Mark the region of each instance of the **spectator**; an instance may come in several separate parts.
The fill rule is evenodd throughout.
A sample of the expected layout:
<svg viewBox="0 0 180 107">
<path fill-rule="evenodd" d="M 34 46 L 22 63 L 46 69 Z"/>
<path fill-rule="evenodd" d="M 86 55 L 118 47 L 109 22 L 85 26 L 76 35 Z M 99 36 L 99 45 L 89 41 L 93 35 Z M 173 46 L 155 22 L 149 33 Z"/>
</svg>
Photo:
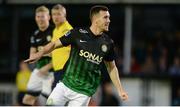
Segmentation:
<svg viewBox="0 0 180 107">
<path fill-rule="evenodd" d="M 112 84 L 109 82 L 105 82 L 103 85 L 102 91 L 103 89 L 102 94 L 103 92 L 102 96 L 102 100 L 100 106 L 119 106 L 120 105 L 118 100 L 113 93 L 113 91 Z"/>
<path fill-rule="evenodd" d="M 165 57 L 164 55 L 160 57 L 158 63 L 157 72 L 160 73 L 166 73 L 167 69 L 167 60 L 166 55 Z"/>
<path fill-rule="evenodd" d="M 20 68 L 20 69 L 17 74 L 16 77 L 16 85 L 18 89 L 18 95 L 17 99 L 18 101 L 17 100 L 18 105 L 20 105 L 21 107 L 22 103 L 22 100 L 24 96 L 27 91 L 27 84 L 31 74 L 31 72 L 27 64 L 25 63 L 23 62 L 25 61 L 21 61 L 19 66 Z"/>
<path fill-rule="evenodd" d="M 180 59 L 177 55 L 174 59 L 173 64 L 171 67 L 170 65 L 169 72 L 172 76 L 173 75 L 180 75 Z"/>
<path fill-rule="evenodd" d="M 180 87 L 178 87 L 176 94 L 177 92 L 177 94 L 174 99 L 172 103 L 174 103 L 171 105 L 176 106 L 180 106 Z"/>
<path fill-rule="evenodd" d="M 119 71 L 122 71 L 123 69 L 123 64 L 122 53 L 120 47 L 119 48 L 116 44 L 114 50 L 116 54 L 116 60 L 115 58 L 116 65 Z"/>
<path fill-rule="evenodd" d="M 100 85 L 97 90 L 96 92 L 92 97 L 88 105 L 89 106 L 97 106 L 101 103 L 102 97 L 102 90 L 101 92 L 102 88 L 101 85 Z"/>
<path fill-rule="evenodd" d="M 138 63 L 134 55 L 133 57 L 132 55 L 131 60 L 131 72 L 134 73 L 139 73 L 141 70 L 140 64 Z"/>
<path fill-rule="evenodd" d="M 147 74 L 151 74 L 155 73 L 155 69 L 156 69 L 155 65 L 151 56 L 147 56 L 144 64 L 142 67 L 142 72 Z"/>
</svg>

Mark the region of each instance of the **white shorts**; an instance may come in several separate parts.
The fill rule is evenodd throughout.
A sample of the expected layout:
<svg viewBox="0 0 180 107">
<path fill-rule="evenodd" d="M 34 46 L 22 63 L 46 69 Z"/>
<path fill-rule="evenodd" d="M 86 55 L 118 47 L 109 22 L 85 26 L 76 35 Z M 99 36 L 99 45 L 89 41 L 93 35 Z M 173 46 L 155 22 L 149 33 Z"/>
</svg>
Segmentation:
<svg viewBox="0 0 180 107">
<path fill-rule="evenodd" d="M 40 71 L 38 69 L 34 69 L 32 73 L 28 82 L 27 89 L 28 90 L 28 94 L 35 96 L 39 96 L 39 94 L 41 94 L 46 97 L 48 97 L 50 94 L 52 90 L 52 83 L 54 79 L 54 76 L 52 72 L 50 72 L 47 76 L 43 76 L 41 77 L 36 74 Z"/>
<path fill-rule="evenodd" d="M 64 83 L 60 82 L 61 83 L 58 83 L 50 95 L 47 101 L 47 105 L 52 105 L 57 106 L 55 105 L 61 106 L 65 106 L 63 105 L 67 104 L 67 106 L 87 106 L 89 102 L 91 97 L 88 96 L 83 94 L 78 93 L 72 90 L 66 86 L 65 87 Z"/>
</svg>

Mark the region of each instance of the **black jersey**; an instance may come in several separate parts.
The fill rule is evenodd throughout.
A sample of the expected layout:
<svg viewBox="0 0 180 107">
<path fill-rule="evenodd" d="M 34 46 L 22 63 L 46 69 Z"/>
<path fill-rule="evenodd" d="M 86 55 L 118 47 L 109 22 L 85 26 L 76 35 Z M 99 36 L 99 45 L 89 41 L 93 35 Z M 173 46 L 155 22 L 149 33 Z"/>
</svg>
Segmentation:
<svg viewBox="0 0 180 107">
<path fill-rule="evenodd" d="M 31 47 L 33 47 L 37 49 L 37 51 L 40 51 L 43 47 L 44 46 L 50 42 L 52 37 L 53 27 L 49 26 L 45 31 L 36 30 L 31 37 L 30 41 L 31 45 Z M 45 65 L 49 63 L 50 63 L 51 59 L 50 57 L 43 57 L 36 63 L 36 67 L 39 68 L 40 68 Z"/>
<path fill-rule="evenodd" d="M 109 35 L 104 34 L 96 36 L 92 33 L 90 29 L 76 29 L 69 31 L 66 35 L 60 38 L 61 43 L 65 46 L 67 46 L 71 43 L 71 51 L 70 56 L 64 68 L 65 72 L 62 82 L 68 87 L 77 92 L 90 96 L 94 94 L 101 81 L 101 74 L 100 67 L 102 66 L 103 60 L 110 61 L 114 61 L 115 57 L 113 46 L 113 41 L 107 36 Z"/>
</svg>

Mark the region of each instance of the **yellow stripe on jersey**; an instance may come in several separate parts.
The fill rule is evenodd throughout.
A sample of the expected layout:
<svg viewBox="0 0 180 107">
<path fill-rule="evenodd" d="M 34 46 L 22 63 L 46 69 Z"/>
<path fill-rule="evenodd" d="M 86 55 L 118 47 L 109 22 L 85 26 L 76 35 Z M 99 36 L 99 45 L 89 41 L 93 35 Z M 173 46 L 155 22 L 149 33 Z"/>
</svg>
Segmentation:
<svg viewBox="0 0 180 107">
<path fill-rule="evenodd" d="M 56 49 L 52 52 L 52 61 L 53 67 L 55 71 L 63 69 L 63 68 L 69 57 L 71 47 L 69 46 L 65 47 L 64 47 Z M 68 32 L 69 30 L 73 29 L 72 27 L 68 22 L 67 20 L 66 22 L 65 22 L 60 26 L 57 28 L 57 27 L 53 30 L 53 34 L 52 41 L 54 41 L 58 39 Z"/>
</svg>

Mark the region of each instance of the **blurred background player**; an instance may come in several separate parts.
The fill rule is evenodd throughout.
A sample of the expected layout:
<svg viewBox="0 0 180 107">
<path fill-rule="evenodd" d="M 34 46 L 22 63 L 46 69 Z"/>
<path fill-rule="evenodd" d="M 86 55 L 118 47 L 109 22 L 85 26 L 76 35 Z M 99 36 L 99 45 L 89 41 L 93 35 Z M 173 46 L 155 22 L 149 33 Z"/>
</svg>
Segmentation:
<svg viewBox="0 0 180 107">
<path fill-rule="evenodd" d="M 22 100 L 27 91 L 27 84 L 31 74 L 31 72 L 29 68 L 27 63 L 26 63 L 22 60 L 21 62 L 20 60 L 19 67 L 19 71 L 17 72 L 16 79 L 16 84 L 18 91 L 17 101 L 17 105 L 22 106 L 23 104 L 22 105 Z"/>
<path fill-rule="evenodd" d="M 33 71 L 32 74 L 28 83 L 28 93 L 24 96 L 23 103 L 25 105 L 34 105 L 37 98 L 41 93 L 46 99 L 49 95 L 50 94 L 53 80 L 53 75 L 52 71 L 51 74 L 49 71 L 52 67 L 51 60 L 51 56 L 49 55 L 45 55 L 36 63 L 36 67 Z M 31 38 L 30 59 L 32 56 L 32 54 L 38 52 L 42 50 L 43 46 L 50 42 L 51 41 L 53 26 L 52 28 L 49 24 L 50 17 L 48 8 L 44 6 L 41 6 L 36 9 L 35 18 L 35 20 L 37 24 L 38 28 L 39 29 L 35 31 Z"/>
<path fill-rule="evenodd" d="M 116 97 L 113 92 L 113 87 L 110 81 L 105 81 L 102 87 L 103 96 L 102 100 L 100 104 L 100 106 L 120 106 L 120 103 Z"/>
<path fill-rule="evenodd" d="M 55 24 L 55 29 L 53 30 L 53 34 L 52 41 L 55 41 L 61 37 L 65 34 L 70 30 L 73 29 L 71 25 L 69 23 L 66 18 L 66 10 L 64 6 L 60 4 L 56 4 L 58 5 L 54 5 L 51 11 L 53 23 Z M 63 68 L 65 64 L 69 57 L 71 46 L 70 48 L 70 44 L 69 46 L 61 48 L 55 49 L 52 53 L 52 60 L 53 68 L 55 72 L 54 73 L 54 79 L 55 77 L 52 87 L 53 89 L 59 81 L 60 80 L 61 80 L 63 73 Z"/>
</svg>

